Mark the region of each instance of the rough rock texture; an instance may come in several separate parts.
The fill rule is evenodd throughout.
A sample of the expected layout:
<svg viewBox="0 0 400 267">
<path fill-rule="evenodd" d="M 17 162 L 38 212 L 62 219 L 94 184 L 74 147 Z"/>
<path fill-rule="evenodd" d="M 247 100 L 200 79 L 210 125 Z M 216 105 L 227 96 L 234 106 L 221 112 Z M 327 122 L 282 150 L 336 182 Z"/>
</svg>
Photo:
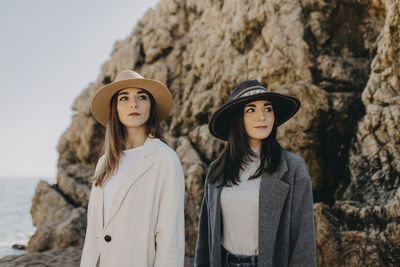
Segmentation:
<svg viewBox="0 0 400 267">
<path fill-rule="evenodd" d="M 32 205 L 31 212 L 34 226 L 38 227 L 37 229 L 30 239 L 28 244 L 27 251 L 31 252 L 44 251 L 53 248 L 65 248 L 71 246 L 82 246 L 83 242 L 82 237 L 85 233 L 86 223 L 86 210 L 82 207 L 75 207 L 68 203 L 68 197 L 64 197 L 53 187 L 51 187 L 46 181 L 40 181 L 35 192 L 35 195 L 32 201 Z"/>
<path fill-rule="evenodd" d="M 377 40 L 377 52 L 371 64 L 371 72 L 365 88 L 362 93 L 362 101 L 365 108 L 365 115 L 359 123 L 356 134 L 351 145 L 349 162 L 350 182 L 340 201 L 336 201 L 332 208 L 320 203 L 314 205 L 317 225 L 317 244 L 319 252 L 319 261 L 327 265 L 340 266 L 360 265 L 365 266 L 398 266 L 400 262 L 400 191 L 399 187 L 400 171 L 400 98 L 400 26 L 400 1 L 387 1 L 384 3 L 386 14 L 384 24 Z"/>
<path fill-rule="evenodd" d="M 0 259 L 0 266 L 5 267 L 41 267 L 74 267 L 79 266 L 81 255 L 82 247 L 71 247 L 63 249 L 54 249 L 39 253 L 38 252 L 32 253 L 27 253 L 16 256 L 7 256 Z"/>
<path fill-rule="evenodd" d="M 75 267 L 79 266 L 81 257 L 82 247 L 71 247 L 63 249 L 53 249 L 43 252 L 27 253 L 16 256 L 7 256 L 0 259 L 0 266 L 3 267 Z M 193 267 L 193 260 L 189 257 L 185 257 L 185 262 L 184 267 Z"/>
<path fill-rule="evenodd" d="M 128 38 L 115 44 L 110 60 L 104 64 L 98 80 L 90 84 L 75 101 L 72 123 L 60 139 L 57 185 L 51 187 L 40 184 L 32 208 L 32 214 L 38 228 L 28 247 L 31 252 L 81 244 L 84 237 L 85 216 L 76 217 L 86 207 L 90 190 L 90 178 L 102 149 L 104 130 L 90 115 L 90 97 L 103 85 L 113 81 L 118 72 L 124 69 L 134 69 L 146 77 L 157 79 L 166 84 L 173 94 L 174 104 L 172 115 L 167 122 L 167 140 L 180 156 L 184 168 L 186 183 L 185 209 L 186 221 L 186 254 L 192 257 L 195 244 L 199 205 L 202 197 L 204 176 L 208 165 L 221 150 L 223 143 L 210 136 L 206 127 L 211 114 L 228 99 L 229 93 L 236 84 L 246 79 L 257 79 L 271 90 L 292 94 L 302 100 L 302 108 L 298 114 L 278 130 L 279 140 L 284 147 L 301 155 L 306 160 L 311 174 L 314 194 L 318 260 L 319 266 L 390 266 L 400 262 L 400 241 L 399 237 L 400 193 L 398 188 L 400 168 L 400 96 L 400 0 L 267 0 L 203 0 L 161 0 L 155 9 L 147 12 Z M 60 218 L 50 204 L 57 198 L 57 207 L 67 211 Z M 64 235 L 74 232 L 73 238 Z"/>
</svg>

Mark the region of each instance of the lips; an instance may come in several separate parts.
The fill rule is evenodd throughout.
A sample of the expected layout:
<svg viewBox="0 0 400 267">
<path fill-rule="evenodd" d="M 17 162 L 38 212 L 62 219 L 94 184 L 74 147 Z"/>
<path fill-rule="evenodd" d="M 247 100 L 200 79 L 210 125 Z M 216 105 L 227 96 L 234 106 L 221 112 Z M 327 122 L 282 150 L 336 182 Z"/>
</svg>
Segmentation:
<svg viewBox="0 0 400 267">
<path fill-rule="evenodd" d="M 129 112 L 128 116 L 136 116 L 140 115 L 140 113 L 134 112 L 130 113 Z"/>
<path fill-rule="evenodd" d="M 257 126 L 254 128 L 261 129 L 265 129 L 268 127 L 266 126 Z"/>
</svg>

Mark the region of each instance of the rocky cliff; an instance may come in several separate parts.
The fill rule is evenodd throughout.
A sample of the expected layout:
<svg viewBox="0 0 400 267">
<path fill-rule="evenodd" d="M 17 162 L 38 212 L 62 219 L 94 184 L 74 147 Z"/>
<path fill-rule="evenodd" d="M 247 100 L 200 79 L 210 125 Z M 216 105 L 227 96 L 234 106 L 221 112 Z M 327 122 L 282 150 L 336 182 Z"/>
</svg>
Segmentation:
<svg viewBox="0 0 400 267">
<path fill-rule="evenodd" d="M 59 154 L 57 184 L 52 186 L 42 182 L 38 185 L 32 208 L 33 220 L 38 229 L 29 241 L 28 251 L 35 252 L 83 245 L 86 219 L 85 215 L 90 189 L 89 181 L 103 145 L 104 129 L 91 117 L 89 104 L 91 97 L 100 87 L 114 80 L 118 72 L 124 69 L 132 69 L 147 77 L 162 81 L 170 88 L 174 99 L 174 109 L 167 123 L 169 144 L 178 152 L 184 168 L 186 184 L 185 208 L 186 238 L 186 254 L 191 257 L 194 252 L 198 217 L 206 168 L 219 152 L 223 144 L 209 135 L 207 124 L 212 113 L 227 100 L 230 92 L 235 85 L 246 79 L 257 79 L 268 86 L 270 90 L 291 94 L 301 99 L 302 107 L 297 115 L 278 130 L 279 140 L 285 148 L 301 155 L 308 164 L 313 186 L 318 266 L 395 266 L 400 260 L 400 148 L 400 0 L 244 0 L 161 0 L 155 9 L 147 12 L 128 38 L 115 44 L 110 60 L 103 65 L 99 77 L 82 92 L 73 105 L 74 114 L 71 124 L 61 137 L 58 147 Z"/>
</svg>

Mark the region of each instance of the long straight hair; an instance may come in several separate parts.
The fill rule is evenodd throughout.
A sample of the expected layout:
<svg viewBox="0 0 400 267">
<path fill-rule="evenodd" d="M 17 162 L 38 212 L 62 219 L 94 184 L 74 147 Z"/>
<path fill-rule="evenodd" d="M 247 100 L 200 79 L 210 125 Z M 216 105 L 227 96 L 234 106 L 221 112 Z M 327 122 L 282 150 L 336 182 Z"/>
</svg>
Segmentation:
<svg viewBox="0 0 400 267">
<path fill-rule="evenodd" d="M 240 182 L 239 171 L 245 169 L 247 164 L 251 161 L 251 157 L 257 156 L 251 149 L 249 144 L 247 132 L 246 132 L 243 119 L 243 107 L 233 114 L 231 124 L 228 141 L 223 150 L 211 166 L 208 182 L 211 183 L 220 182 L 219 186 L 229 186 L 236 185 Z M 260 154 L 260 164 L 254 174 L 248 179 L 254 179 L 261 176 L 263 172 L 273 173 L 279 166 L 281 160 L 282 148 L 276 138 L 277 128 L 274 122 L 273 129 L 268 137 L 262 140 Z"/>
<path fill-rule="evenodd" d="M 124 126 L 120 121 L 118 117 L 117 102 L 118 92 L 112 96 L 110 103 L 110 109 L 109 120 L 106 128 L 104 148 L 105 158 L 102 165 L 99 170 L 99 171 L 94 174 L 93 179 L 95 181 L 95 185 L 102 187 L 107 180 L 113 175 L 115 174 L 118 169 L 121 155 L 126 148 L 126 144 Z M 149 98 L 151 104 L 149 117 L 146 123 L 146 135 L 153 138 L 158 138 L 163 141 L 164 141 L 162 128 L 158 119 L 156 112 L 156 103 L 152 95 L 148 91 L 144 90 L 144 91 Z"/>
</svg>

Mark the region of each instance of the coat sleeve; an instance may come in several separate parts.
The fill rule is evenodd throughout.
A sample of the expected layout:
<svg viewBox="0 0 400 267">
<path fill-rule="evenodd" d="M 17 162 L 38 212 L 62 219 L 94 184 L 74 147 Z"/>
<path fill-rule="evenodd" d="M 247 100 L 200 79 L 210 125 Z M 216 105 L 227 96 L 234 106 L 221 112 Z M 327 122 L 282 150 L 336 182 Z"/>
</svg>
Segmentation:
<svg viewBox="0 0 400 267">
<path fill-rule="evenodd" d="M 93 255 L 93 251 L 97 251 L 95 250 L 99 248 L 92 247 L 97 243 L 93 239 L 95 235 L 95 224 L 94 220 L 95 216 L 93 209 L 94 209 L 93 190 L 95 186 L 93 182 L 92 186 L 88 203 L 87 214 L 87 226 L 85 235 L 85 239 L 82 254 L 81 261 L 80 265 L 81 267 L 90 266 L 90 263 L 92 260 L 90 255 Z M 96 166 L 95 173 L 97 173 L 100 169 L 104 161 L 105 156 L 102 156 L 98 161 Z"/>
<path fill-rule="evenodd" d="M 303 160 L 302 163 L 296 170 L 293 190 L 293 196 L 291 220 L 290 239 L 290 253 L 289 266 L 316 266 L 316 251 L 314 227 L 313 210 L 312 188 L 309 174 L 305 163 Z"/>
<path fill-rule="evenodd" d="M 95 205 L 93 198 L 93 193 L 95 186 L 95 182 L 93 182 L 92 185 L 88 203 L 87 214 L 87 221 L 88 219 L 87 227 L 87 231 L 91 229 L 92 224 L 89 223 L 89 218 L 93 218 L 92 211 L 94 203 Z M 96 165 L 94 174 L 98 173 L 102 167 L 103 163 L 104 165 L 105 155 L 104 155 L 100 157 Z"/>
<path fill-rule="evenodd" d="M 94 208 L 91 208 L 93 191 L 91 191 L 89 199 L 87 214 L 87 226 L 85 236 L 84 246 L 83 247 L 81 259 L 80 266 L 83 267 L 89 266 L 89 263 L 90 259 L 88 259 L 90 253 L 93 249 L 91 246 L 93 245 L 93 241 L 91 240 L 92 236 L 93 228 L 92 224 L 89 223 L 89 218 L 92 218 L 92 209 Z"/>
<path fill-rule="evenodd" d="M 208 222 L 207 199 L 207 180 L 205 183 L 205 188 L 202 202 L 201 206 L 199 223 L 198 228 L 198 233 L 195 254 L 195 267 L 206 267 L 210 266 L 209 261 L 210 263 L 209 254 L 209 233 L 208 231 L 209 227 Z"/>
<path fill-rule="evenodd" d="M 185 247 L 184 232 L 184 191 L 185 191 L 183 170 L 178 157 L 175 154 L 172 158 L 174 162 L 164 163 L 166 167 L 163 171 L 164 181 L 161 189 L 159 203 L 157 223 L 155 231 L 156 247 L 156 254 L 154 267 L 183 267 L 184 263 L 184 251 Z"/>
</svg>

